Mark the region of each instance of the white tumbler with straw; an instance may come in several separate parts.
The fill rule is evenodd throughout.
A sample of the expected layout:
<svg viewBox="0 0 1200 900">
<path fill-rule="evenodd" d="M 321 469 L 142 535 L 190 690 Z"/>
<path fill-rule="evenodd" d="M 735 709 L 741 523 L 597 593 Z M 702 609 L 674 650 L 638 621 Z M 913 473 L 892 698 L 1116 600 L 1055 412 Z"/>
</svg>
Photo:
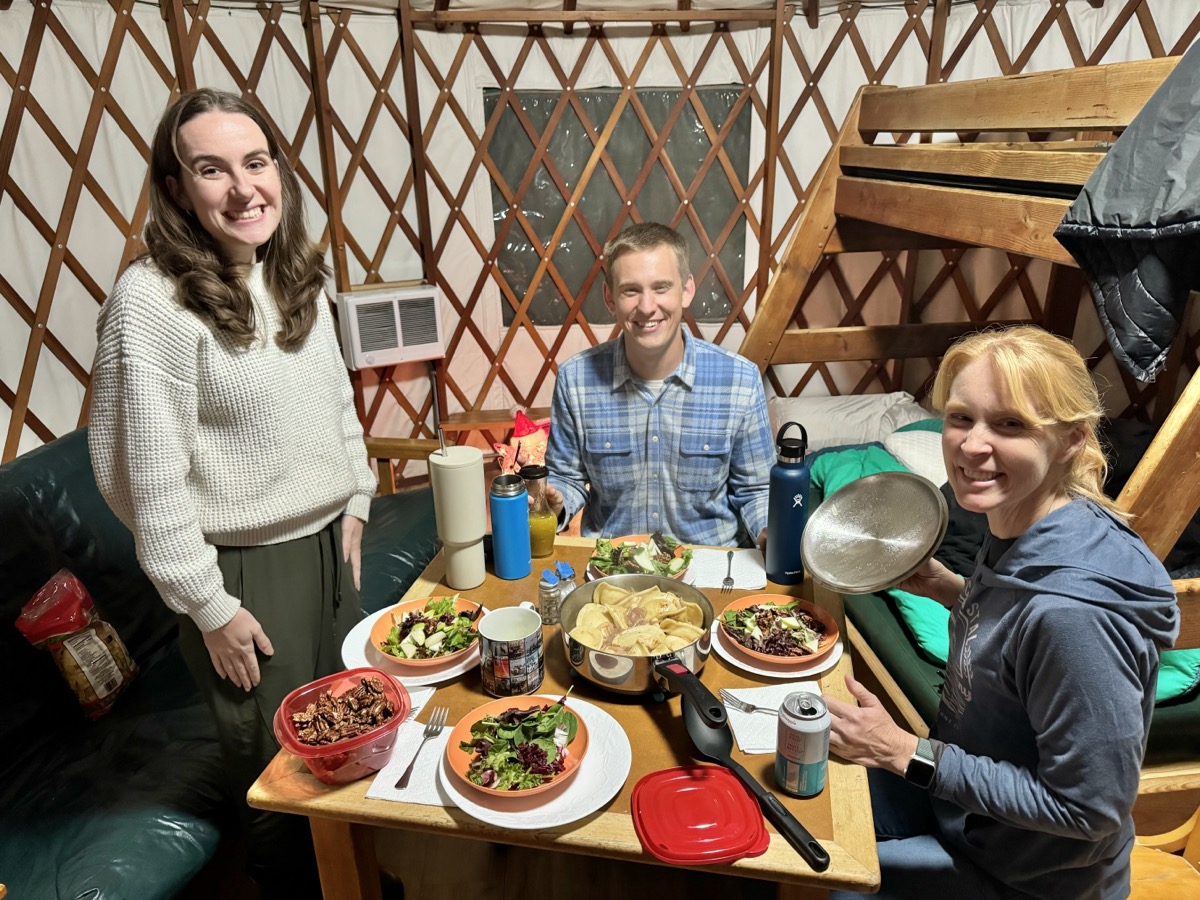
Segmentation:
<svg viewBox="0 0 1200 900">
<path fill-rule="evenodd" d="M 446 584 L 454 590 L 469 590 L 483 583 L 485 576 L 483 539 L 486 529 L 486 496 L 483 474 L 483 457 L 480 449 L 467 446 L 446 446 L 443 441 L 442 448 L 430 454 L 428 460 L 435 510 L 437 532 L 443 544 Z"/>
</svg>

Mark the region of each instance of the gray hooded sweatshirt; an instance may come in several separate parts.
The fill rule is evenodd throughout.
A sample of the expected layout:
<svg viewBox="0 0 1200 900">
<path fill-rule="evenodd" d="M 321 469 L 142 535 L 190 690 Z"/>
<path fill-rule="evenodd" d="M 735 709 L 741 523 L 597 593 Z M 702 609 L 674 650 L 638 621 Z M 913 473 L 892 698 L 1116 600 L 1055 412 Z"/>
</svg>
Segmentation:
<svg viewBox="0 0 1200 900">
<path fill-rule="evenodd" d="M 1154 700 L 1160 651 L 1169 648 L 1178 632 L 1178 609 L 1168 573 L 1135 533 L 1093 502 L 1077 499 L 1043 517 L 1017 538 L 1003 542 L 988 534 L 976 570 L 950 614 L 950 655 L 934 734 L 939 766 L 930 793 L 944 838 L 1018 895 L 1049 898 L 1126 898 L 1129 890 L 1129 857 L 1135 836 L 1131 818 Z"/>
</svg>

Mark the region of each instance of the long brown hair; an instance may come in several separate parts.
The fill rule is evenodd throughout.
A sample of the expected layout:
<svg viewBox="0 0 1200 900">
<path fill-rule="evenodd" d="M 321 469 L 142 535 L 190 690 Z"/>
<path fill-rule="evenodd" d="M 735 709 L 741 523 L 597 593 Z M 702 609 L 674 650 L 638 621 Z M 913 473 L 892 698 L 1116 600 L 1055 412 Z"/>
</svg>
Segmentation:
<svg viewBox="0 0 1200 900">
<path fill-rule="evenodd" d="M 317 246 L 308 237 L 299 182 L 270 125 L 260 111 L 236 95 L 208 88 L 184 94 L 167 109 L 153 137 L 150 170 L 150 219 L 144 233 L 149 256 L 161 270 L 176 281 L 181 304 L 245 347 L 252 343 L 256 330 L 253 303 L 245 281 L 248 266 L 225 260 L 215 239 L 174 201 L 167 178 L 181 179 L 182 164 L 177 155 L 177 137 L 180 128 L 194 117 L 216 111 L 247 116 L 261 129 L 279 174 L 281 186 L 281 215 L 275 232 L 259 250 L 265 282 L 283 320 L 274 341 L 285 350 L 297 349 L 304 341 L 316 321 L 317 307 L 329 271 Z"/>
<path fill-rule="evenodd" d="M 966 336 L 951 347 L 939 367 L 932 394 L 933 407 L 943 411 L 948 401 L 952 385 L 966 365 L 978 359 L 987 359 L 997 372 L 1018 412 L 1032 425 L 1057 429 L 1082 428 L 1085 437 L 1082 447 L 1074 455 L 1060 487 L 1067 495 L 1086 497 L 1128 521 L 1128 514 L 1118 509 L 1103 491 L 1108 465 L 1096 431 L 1104 411 L 1099 392 L 1083 358 L 1071 343 L 1036 326 L 1025 325 L 980 332 Z"/>
</svg>

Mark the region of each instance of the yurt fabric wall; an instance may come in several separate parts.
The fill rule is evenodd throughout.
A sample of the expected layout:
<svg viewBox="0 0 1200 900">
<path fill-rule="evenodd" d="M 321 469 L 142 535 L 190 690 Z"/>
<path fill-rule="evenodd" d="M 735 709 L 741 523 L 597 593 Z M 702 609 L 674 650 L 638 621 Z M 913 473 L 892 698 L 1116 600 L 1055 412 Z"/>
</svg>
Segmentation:
<svg viewBox="0 0 1200 900">
<path fill-rule="evenodd" d="M 805 192 L 860 84 L 954 80 L 1180 53 L 1200 30 L 1200 0 L 983 0 L 797 5 L 746 4 L 737 15 L 714 10 L 710 21 L 658 24 L 642 11 L 676 4 L 603 3 L 629 21 L 553 23 L 480 23 L 478 10 L 433 23 L 430 2 L 400 9 L 372 0 L 349 6 L 113 0 L 15 0 L 0 15 L 0 295 L 0 429 L 5 460 L 86 422 L 96 311 L 124 265 L 140 251 L 149 135 L 174 90 L 206 84 L 239 92 L 265 109 L 301 175 L 312 232 L 328 249 L 336 289 L 425 279 L 438 287 L 449 354 L 438 370 L 447 412 L 548 405 L 557 363 L 614 332 L 595 300 L 603 242 L 631 220 L 666 220 L 690 235 L 697 280 L 719 285 L 729 301 L 724 321 L 688 321 L 692 331 L 736 350 L 805 199 Z M 895 321 L 900 308 L 920 319 L 1018 317 L 1040 310 L 1048 268 L 1020 257 L 986 250 L 831 256 L 796 319 L 811 326 Z M 413 364 L 365 373 L 358 379 L 364 422 L 373 435 L 429 435 L 434 410 L 426 365 Z M 866 365 L 775 367 L 768 374 L 769 389 L 782 394 L 921 389 L 924 372 Z M 1140 387 L 1122 380 L 1086 301 L 1076 338 L 1115 388 L 1115 413 L 1141 401 Z M 502 127 L 529 145 L 525 169 L 492 156 L 489 143 Z M 514 286 L 499 259 L 504 247 L 541 248 Z M 534 324 L 529 304 L 550 294 L 562 313 L 562 324 Z M 589 218 L 587 197 L 602 191 L 617 198 L 617 217 Z M 731 115 L 748 120 L 748 152 L 732 153 Z M 609 142 L 631 132 L 647 154 L 641 166 L 629 164 L 628 149 Z M 718 182 L 733 211 L 715 219 L 707 207 Z M 1183 365 L 1194 369 L 1198 337 L 1193 324 L 1184 339 Z M 587 98 L 605 90 L 617 96 L 605 106 Z"/>
</svg>

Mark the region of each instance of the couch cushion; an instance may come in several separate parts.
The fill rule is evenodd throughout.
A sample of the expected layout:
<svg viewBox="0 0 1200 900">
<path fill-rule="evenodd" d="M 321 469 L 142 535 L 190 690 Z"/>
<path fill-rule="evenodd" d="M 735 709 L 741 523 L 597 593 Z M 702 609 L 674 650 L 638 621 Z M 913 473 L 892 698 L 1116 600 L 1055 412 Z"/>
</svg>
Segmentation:
<svg viewBox="0 0 1200 900">
<path fill-rule="evenodd" d="M 24 900 L 59 900 L 63 898 L 166 900 L 176 895 L 216 852 L 223 818 L 231 816 L 232 802 L 221 790 L 223 768 L 212 716 L 200 698 L 177 650 L 173 647 L 144 662 L 142 672 L 108 715 L 94 722 L 60 709 L 46 709 L 16 738 L 7 742 L 0 768 L 0 868 L 12 896 Z"/>
<path fill-rule="evenodd" d="M 79 708 L 70 689 L 63 682 L 48 652 L 32 647 L 13 625 L 23 605 L 59 569 L 66 567 L 77 575 L 94 599 L 99 614 L 115 628 L 138 665 L 175 638 L 176 621 L 138 565 L 131 533 L 119 522 L 100 495 L 93 478 L 85 429 L 79 429 L 0 466 L 0 599 L 0 683 L 28 685 L 19 695 L 12 697 L 0 722 L 0 739 L 6 744 L 43 705 L 68 710 Z"/>
<path fill-rule="evenodd" d="M 369 520 L 363 534 L 360 601 L 364 614 L 374 613 L 396 603 L 414 582 L 435 555 L 440 545 L 437 535 L 431 488 L 425 487 L 376 498 L 372 501 Z"/>
</svg>

